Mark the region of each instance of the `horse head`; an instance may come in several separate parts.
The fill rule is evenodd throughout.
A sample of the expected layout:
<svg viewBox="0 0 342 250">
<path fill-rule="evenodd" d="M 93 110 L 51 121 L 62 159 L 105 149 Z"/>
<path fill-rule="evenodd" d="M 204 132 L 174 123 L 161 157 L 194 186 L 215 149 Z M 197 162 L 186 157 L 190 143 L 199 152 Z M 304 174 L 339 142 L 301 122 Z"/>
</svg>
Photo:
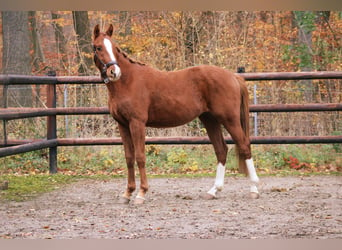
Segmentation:
<svg viewBox="0 0 342 250">
<path fill-rule="evenodd" d="M 99 25 L 96 25 L 94 29 L 93 49 L 94 51 L 94 61 L 97 67 L 101 73 L 101 76 L 105 83 L 113 82 L 119 80 L 121 76 L 121 70 L 118 64 L 117 60 L 113 51 L 113 45 L 110 39 L 113 33 L 113 25 L 111 24 L 105 33 L 100 32 Z"/>
</svg>

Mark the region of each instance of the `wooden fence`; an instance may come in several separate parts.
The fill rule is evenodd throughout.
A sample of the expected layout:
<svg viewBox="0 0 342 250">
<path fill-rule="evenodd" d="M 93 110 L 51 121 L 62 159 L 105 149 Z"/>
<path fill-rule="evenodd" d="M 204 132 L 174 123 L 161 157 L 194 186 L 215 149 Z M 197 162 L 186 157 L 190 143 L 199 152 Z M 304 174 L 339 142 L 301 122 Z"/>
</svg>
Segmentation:
<svg viewBox="0 0 342 250">
<path fill-rule="evenodd" d="M 56 108 L 56 85 L 61 84 L 100 84 L 104 82 L 98 77 L 69 77 L 47 76 L 5 75 L 0 75 L 0 85 L 6 86 L 11 85 L 44 84 L 48 85 L 47 100 L 46 108 L 0 108 L 0 118 L 3 122 L 3 140 L 0 139 L 0 157 L 42 149 L 49 148 L 49 167 L 50 173 L 57 173 L 57 146 L 104 145 L 122 145 L 121 138 L 57 138 L 56 115 L 64 115 L 109 114 L 108 107 L 87 107 L 65 108 Z M 47 116 L 47 128 L 46 139 L 35 140 L 31 139 L 21 140 L 9 140 L 6 129 L 6 120 L 19 119 L 34 117 L 40 117 Z M 258 73 L 239 73 L 248 81 L 289 80 L 318 79 L 342 79 L 342 71 L 331 71 L 329 72 L 290 72 Z M 342 103 L 322 103 L 320 104 L 259 104 L 250 106 L 250 112 L 298 112 L 329 111 L 342 111 Z M 251 137 L 251 144 L 298 144 L 321 143 L 342 143 L 342 135 L 336 136 L 261 136 Z M 157 137 L 155 138 L 146 138 L 146 144 L 210 144 L 208 137 Z M 232 144 L 233 142 L 230 137 L 224 137 L 227 143 Z"/>
</svg>

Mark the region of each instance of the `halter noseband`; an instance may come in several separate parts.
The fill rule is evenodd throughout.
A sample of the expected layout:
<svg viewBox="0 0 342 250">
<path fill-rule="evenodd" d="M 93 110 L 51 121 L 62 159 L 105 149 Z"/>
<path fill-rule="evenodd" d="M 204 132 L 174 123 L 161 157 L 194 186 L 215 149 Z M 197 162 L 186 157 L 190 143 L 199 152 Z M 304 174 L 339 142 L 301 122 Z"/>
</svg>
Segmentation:
<svg viewBox="0 0 342 250">
<path fill-rule="evenodd" d="M 93 47 L 94 55 L 99 61 L 102 65 L 103 66 L 101 72 L 101 76 L 103 77 L 104 81 L 104 83 L 109 83 L 110 81 L 108 76 L 107 75 L 107 70 L 110 66 L 115 65 L 119 66 L 117 62 L 115 61 L 111 61 L 107 63 L 104 63 L 98 56 L 96 51 L 96 47 L 94 45 Z"/>
</svg>

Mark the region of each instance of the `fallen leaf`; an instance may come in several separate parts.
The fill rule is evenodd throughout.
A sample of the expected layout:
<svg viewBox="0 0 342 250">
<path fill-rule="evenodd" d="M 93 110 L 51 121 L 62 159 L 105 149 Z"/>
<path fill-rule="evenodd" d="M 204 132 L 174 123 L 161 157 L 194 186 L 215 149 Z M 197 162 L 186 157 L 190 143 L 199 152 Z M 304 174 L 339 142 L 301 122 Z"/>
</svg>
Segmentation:
<svg viewBox="0 0 342 250">
<path fill-rule="evenodd" d="M 273 188 L 272 187 L 271 192 L 286 192 L 289 191 L 285 188 Z"/>
<path fill-rule="evenodd" d="M 212 212 L 214 213 L 221 214 L 223 213 L 221 209 L 214 209 Z"/>
</svg>

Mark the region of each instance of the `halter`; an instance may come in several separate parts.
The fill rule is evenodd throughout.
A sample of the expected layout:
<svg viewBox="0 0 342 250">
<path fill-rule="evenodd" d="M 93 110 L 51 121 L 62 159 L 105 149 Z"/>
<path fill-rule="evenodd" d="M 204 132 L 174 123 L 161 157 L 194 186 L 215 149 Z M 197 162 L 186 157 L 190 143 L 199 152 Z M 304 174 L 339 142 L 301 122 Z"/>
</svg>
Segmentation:
<svg viewBox="0 0 342 250">
<path fill-rule="evenodd" d="M 94 45 L 93 47 L 94 55 L 99 61 L 102 65 L 103 66 L 101 71 L 101 75 L 104 80 L 104 83 L 109 83 L 110 81 L 108 76 L 107 75 L 107 70 L 110 66 L 115 65 L 117 65 L 119 67 L 118 63 L 115 61 L 111 61 L 107 63 L 104 63 L 98 56 L 96 51 L 96 47 Z"/>
</svg>

